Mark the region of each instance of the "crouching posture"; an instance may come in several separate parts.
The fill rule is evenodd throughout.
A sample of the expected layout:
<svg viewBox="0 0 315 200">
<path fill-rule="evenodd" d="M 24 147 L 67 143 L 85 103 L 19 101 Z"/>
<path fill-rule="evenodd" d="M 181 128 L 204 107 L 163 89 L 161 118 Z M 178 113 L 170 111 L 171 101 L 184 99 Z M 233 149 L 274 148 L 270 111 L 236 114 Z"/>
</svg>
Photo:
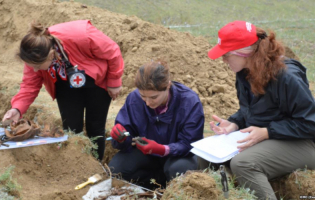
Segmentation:
<svg viewBox="0 0 315 200">
<path fill-rule="evenodd" d="M 191 147 L 190 143 L 194 142 L 203 138 L 204 118 L 203 108 L 198 95 L 189 88 L 177 82 L 171 81 L 169 69 L 165 63 L 152 61 L 139 68 L 135 80 L 137 89 L 130 93 L 127 98 L 125 103 L 119 112 L 115 121 L 115 125 L 111 131 L 112 141 L 113 148 L 121 149 L 113 158 L 109 164 L 114 173 L 120 173 L 125 180 L 136 182 L 145 187 L 151 188 L 150 181 L 152 178 L 158 183 L 165 186 L 166 181 L 169 181 L 178 174 L 184 173 L 188 170 L 193 170 L 197 169 L 197 159 L 190 151 Z M 130 136 L 126 136 L 126 132 L 129 132 Z"/>
</svg>

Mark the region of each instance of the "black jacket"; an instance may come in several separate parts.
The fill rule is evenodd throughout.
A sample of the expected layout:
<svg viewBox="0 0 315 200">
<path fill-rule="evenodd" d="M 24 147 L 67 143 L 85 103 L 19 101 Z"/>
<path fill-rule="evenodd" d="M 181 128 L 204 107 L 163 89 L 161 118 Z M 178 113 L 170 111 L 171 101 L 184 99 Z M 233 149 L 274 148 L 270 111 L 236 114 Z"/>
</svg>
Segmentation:
<svg viewBox="0 0 315 200">
<path fill-rule="evenodd" d="M 253 96 L 250 90 L 250 86 L 245 77 L 244 70 L 236 74 L 236 84 L 237 94 L 239 101 L 240 109 L 227 120 L 235 123 L 242 129 L 250 126 L 265 127 L 268 129 L 269 139 L 315 139 L 315 102 L 309 87 L 308 81 L 306 75 L 306 68 L 299 62 L 295 60 L 289 59 L 285 61 L 287 69 L 277 75 L 277 80 L 271 81 L 268 84 L 265 89 L 266 93 L 263 95 Z"/>
</svg>

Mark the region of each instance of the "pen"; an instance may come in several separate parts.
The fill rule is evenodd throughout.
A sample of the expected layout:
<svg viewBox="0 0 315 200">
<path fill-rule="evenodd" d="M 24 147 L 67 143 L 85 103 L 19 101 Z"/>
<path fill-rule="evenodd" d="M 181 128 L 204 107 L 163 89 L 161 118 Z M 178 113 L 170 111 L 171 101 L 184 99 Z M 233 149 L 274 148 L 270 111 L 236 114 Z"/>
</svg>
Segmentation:
<svg viewBox="0 0 315 200">
<path fill-rule="evenodd" d="M 131 134 L 128 132 L 124 132 L 125 137 L 126 136 L 129 136 Z M 114 138 L 110 137 L 107 137 L 106 140 L 112 140 Z"/>
</svg>

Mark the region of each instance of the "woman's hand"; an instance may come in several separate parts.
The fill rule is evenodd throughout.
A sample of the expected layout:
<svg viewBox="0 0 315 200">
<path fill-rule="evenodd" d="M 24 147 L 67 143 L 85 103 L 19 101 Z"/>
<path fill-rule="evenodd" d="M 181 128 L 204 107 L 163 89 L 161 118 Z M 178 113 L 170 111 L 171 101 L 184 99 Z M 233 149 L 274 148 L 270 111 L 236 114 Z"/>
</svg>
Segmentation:
<svg viewBox="0 0 315 200">
<path fill-rule="evenodd" d="M 234 123 L 230 122 L 227 120 L 221 118 L 215 115 L 213 115 L 212 118 L 220 124 L 218 125 L 216 125 L 214 121 L 212 121 L 210 122 L 210 126 L 211 130 L 215 132 L 217 134 L 227 134 L 232 132 L 238 130 L 238 125 L 237 125 Z"/>
<path fill-rule="evenodd" d="M 20 112 L 16 109 L 13 108 L 13 109 L 8 110 L 4 116 L 2 120 L 2 122 L 3 122 L 7 120 L 13 120 L 14 123 L 18 122 L 18 121 L 20 117 Z"/>
<path fill-rule="evenodd" d="M 267 128 L 263 128 L 252 126 L 249 127 L 241 130 L 240 131 L 244 133 L 247 132 L 251 133 L 247 136 L 247 137 L 242 140 L 237 141 L 238 143 L 242 143 L 246 142 L 245 144 L 238 146 L 240 152 L 243 151 L 248 148 L 264 140 L 269 139 L 268 131 Z"/>
<path fill-rule="evenodd" d="M 116 88 L 112 87 L 107 87 L 107 90 L 111 98 L 114 100 L 117 98 L 122 88 L 121 86 L 119 87 L 114 87 Z"/>
</svg>

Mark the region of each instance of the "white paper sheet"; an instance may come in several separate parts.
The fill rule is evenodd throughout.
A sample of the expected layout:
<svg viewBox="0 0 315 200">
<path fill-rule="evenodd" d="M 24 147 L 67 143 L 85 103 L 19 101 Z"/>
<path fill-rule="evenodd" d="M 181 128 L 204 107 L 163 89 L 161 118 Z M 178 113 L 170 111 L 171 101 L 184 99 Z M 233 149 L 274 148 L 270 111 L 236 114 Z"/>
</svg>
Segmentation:
<svg viewBox="0 0 315 200">
<path fill-rule="evenodd" d="M 236 142 L 245 138 L 245 137 L 249 135 L 249 132 L 243 133 L 239 131 L 235 131 L 226 135 L 216 135 L 208 137 L 198 141 L 191 144 L 194 148 L 190 151 L 193 153 L 209 161 L 216 163 L 223 162 L 229 160 L 239 152 L 237 148 L 237 146 L 243 145 L 241 144 L 243 143 L 238 143 Z"/>
</svg>

